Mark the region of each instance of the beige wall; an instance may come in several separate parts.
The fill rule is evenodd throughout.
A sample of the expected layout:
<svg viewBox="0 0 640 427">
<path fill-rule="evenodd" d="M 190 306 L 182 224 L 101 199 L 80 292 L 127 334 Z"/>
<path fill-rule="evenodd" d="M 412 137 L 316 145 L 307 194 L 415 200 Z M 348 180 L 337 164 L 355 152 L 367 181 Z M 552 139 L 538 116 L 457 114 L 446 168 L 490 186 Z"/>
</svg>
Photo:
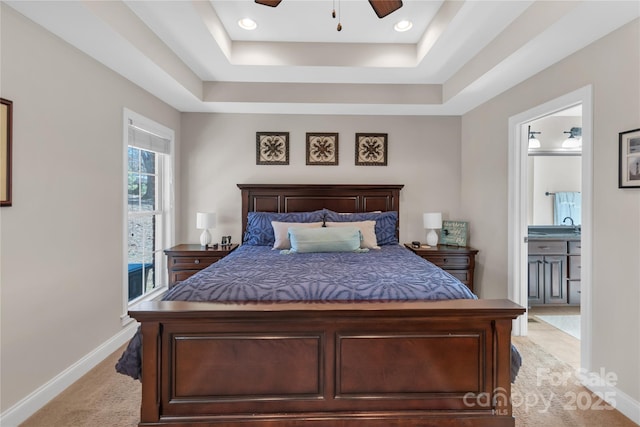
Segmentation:
<svg viewBox="0 0 640 427">
<path fill-rule="evenodd" d="M 95 349 L 122 329 L 120 318 L 122 309 L 123 209 L 122 191 L 123 175 L 123 107 L 131 109 L 179 132 L 180 116 L 178 112 L 2 4 L 1 15 L 1 96 L 14 102 L 13 206 L 0 208 L 1 362 L 1 407 L 4 411 Z"/>
<path fill-rule="evenodd" d="M 638 128 L 640 123 L 640 21 L 636 20 L 468 113 L 462 117 L 462 213 L 473 217 L 472 225 L 476 231 L 474 243 L 480 250 L 480 278 L 483 298 L 504 297 L 507 293 L 507 188 L 508 118 L 587 85 L 593 85 L 593 160 L 594 205 L 593 220 L 593 303 L 592 370 L 603 368 L 618 375 L 618 388 L 636 401 L 640 401 L 640 261 L 640 190 L 617 189 L 618 157 L 618 132 Z"/>
<path fill-rule="evenodd" d="M 257 115 L 184 113 L 182 124 L 181 202 L 180 211 L 182 218 L 177 241 L 197 243 L 199 232 L 195 227 L 195 212 L 200 211 L 215 211 L 218 215 L 218 226 L 211 232 L 217 242 L 221 235 L 232 235 L 233 241 L 239 241 L 241 232 L 240 193 L 236 183 L 396 183 L 405 185 L 401 195 L 401 241 L 424 240 L 427 234 L 422 227 L 422 212 L 441 211 L 445 218 L 459 219 L 460 157 L 460 117 L 450 117 L 258 115 Z M 290 131 L 290 164 L 281 166 L 256 165 L 256 135 L 258 131 Z M 305 132 L 339 132 L 339 166 L 307 166 L 305 160 Z M 375 132 L 388 133 L 388 167 L 354 166 L 355 132 Z"/>
<path fill-rule="evenodd" d="M 14 100 L 14 207 L 0 209 L 1 360 L 2 380 L 0 410 L 4 411 L 120 331 L 123 243 L 122 236 L 122 107 L 126 107 L 176 130 L 182 142 L 177 171 L 178 241 L 196 242 L 199 234 L 195 227 L 195 211 L 216 210 L 219 220 L 213 235 L 231 234 L 237 242 L 240 230 L 238 183 L 277 182 L 319 183 L 402 183 L 401 216 L 402 240 L 425 239 L 420 214 L 435 209 L 452 218 L 471 221 L 471 244 L 479 249 L 477 280 L 482 298 L 504 298 L 507 294 L 507 118 L 583 86 L 594 84 L 594 201 L 594 366 L 619 373 L 619 389 L 640 401 L 638 310 L 640 299 L 640 191 L 617 189 L 617 132 L 639 127 L 639 21 L 627 26 L 471 112 L 460 117 L 287 116 L 179 113 L 2 5 L 1 30 L 2 55 L 0 88 L 3 97 Z M 255 166 L 255 131 L 282 130 L 291 132 L 290 166 Z M 389 132 L 389 166 L 385 168 L 353 166 L 354 132 Z M 340 132 L 340 166 L 304 166 L 304 133 L 308 131 Z"/>
</svg>

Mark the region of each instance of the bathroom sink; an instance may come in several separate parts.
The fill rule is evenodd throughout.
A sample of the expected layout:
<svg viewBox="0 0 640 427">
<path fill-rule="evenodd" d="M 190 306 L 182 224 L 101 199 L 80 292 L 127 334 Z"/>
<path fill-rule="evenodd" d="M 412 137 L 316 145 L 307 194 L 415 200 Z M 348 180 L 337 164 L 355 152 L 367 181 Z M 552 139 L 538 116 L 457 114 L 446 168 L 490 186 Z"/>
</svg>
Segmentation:
<svg viewBox="0 0 640 427">
<path fill-rule="evenodd" d="M 581 233 L 580 226 L 567 226 L 560 225 L 556 226 L 528 226 L 528 235 L 533 237 L 536 236 L 544 237 L 567 236 L 579 236 Z"/>
</svg>

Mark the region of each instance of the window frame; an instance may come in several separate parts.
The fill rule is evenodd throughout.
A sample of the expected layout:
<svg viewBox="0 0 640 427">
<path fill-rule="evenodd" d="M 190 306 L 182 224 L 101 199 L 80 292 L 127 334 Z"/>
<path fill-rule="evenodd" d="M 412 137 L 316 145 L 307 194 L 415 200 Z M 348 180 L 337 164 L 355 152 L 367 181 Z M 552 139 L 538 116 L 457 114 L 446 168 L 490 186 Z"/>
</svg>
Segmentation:
<svg viewBox="0 0 640 427">
<path fill-rule="evenodd" d="M 123 225 L 122 229 L 123 247 L 122 278 L 122 310 L 121 319 L 123 326 L 135 320 L 128 316 L 128 309 L 139 302 L 155 299 L 168 289 L 168 277 L 166 265 L 166 257 L 162 254 L 156 256 L 154 276 L 156 283 L 156 288 L 152 291 L 129 301 L 128 276 L 128 222 L 130 213 L 128 209 L 128 186 L 129 170 L 128 166 L 129 154 L 129 128 L 130 124 L 169 141 L 168 154 L 157 153 L 160 158 L 155 164 L 162 170 L 157 173 L 156 186 L 158 205 L 154 211 L 157 220 L 161 223 L 156 225 L 156 230 L 160 230 L 161 236 L 156 237 L 156 253 L 174 245 L 175 239 L 174 179 L 173 174 L 175 167 L 175 131 L 129 109 L 123 108 L 123 180 L 121 188 L 123 193 Z M 149 151 L 154 150 L 142 149 Z"/>
</svg>

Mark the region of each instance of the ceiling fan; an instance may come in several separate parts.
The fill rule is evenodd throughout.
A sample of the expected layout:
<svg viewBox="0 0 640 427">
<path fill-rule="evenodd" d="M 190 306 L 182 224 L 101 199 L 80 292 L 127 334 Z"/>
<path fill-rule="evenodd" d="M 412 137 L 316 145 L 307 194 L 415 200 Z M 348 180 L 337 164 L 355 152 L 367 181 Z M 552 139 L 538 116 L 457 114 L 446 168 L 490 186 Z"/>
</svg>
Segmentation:
<svg viewBox="0 0 640 427">
<path fill-rule="evenodd" d="M 388 15 L 400 8 L 401 8 L 403 4 L 401 0 L 368 0 L 376 14 L 379 18 L 383 18 Z M 276 7 L 283 0 L 255 0 L 256 3 L 272 7 Z"/>
</svg>

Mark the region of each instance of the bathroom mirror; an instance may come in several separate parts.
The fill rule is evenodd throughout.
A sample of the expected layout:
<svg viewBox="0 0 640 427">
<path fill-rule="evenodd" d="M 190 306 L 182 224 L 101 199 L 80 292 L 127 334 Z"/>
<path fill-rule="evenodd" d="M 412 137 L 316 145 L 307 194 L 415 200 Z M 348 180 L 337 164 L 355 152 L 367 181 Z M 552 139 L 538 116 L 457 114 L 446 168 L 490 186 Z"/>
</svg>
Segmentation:
<svg viewBox="0 0 640 427">
<path fill-rule="evenodd" d="M 528 168 L 529 187 L 528 192 L 528 225 L 581 225 L 581 190 L 582 172 L 581 145 L 575 141 L 581 135 L 582 117 L 581 107 L 579 106 L 534 121 L 529 124 L 529 128 L 541 146 L 529 149 Z"/>
</svg>

